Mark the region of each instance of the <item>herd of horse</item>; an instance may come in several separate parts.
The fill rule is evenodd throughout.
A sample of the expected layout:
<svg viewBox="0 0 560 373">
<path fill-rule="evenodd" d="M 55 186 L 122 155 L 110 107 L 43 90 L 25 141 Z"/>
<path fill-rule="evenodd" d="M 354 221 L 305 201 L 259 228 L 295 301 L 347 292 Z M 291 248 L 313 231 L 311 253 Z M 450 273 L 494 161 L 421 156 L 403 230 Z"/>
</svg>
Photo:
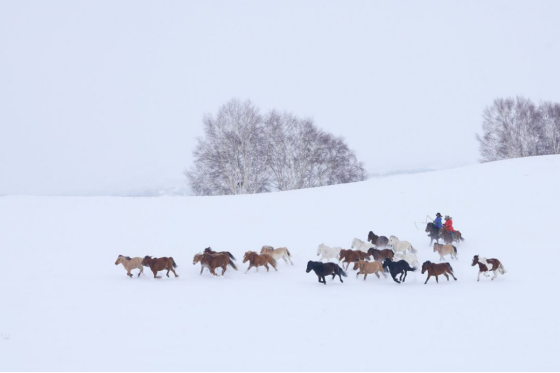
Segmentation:
<svg viewBox="0 0 560 373">
<path fill-rule="evenodd" d="M 405 282 L 408 272 L 415 272 L 420 266 L 416 255 L 418 251 L 407 241 L 401 241 L 397 236 L 378 236 L 370 230 L 367 243 L 357 238 L 352 241 L 351 250 L 319 244 L 317 251 L 318 261 L 308 261 L 306 271 L 308 273 L 314 271 L 318 278 L 318 282 L 326 285 L 326 276 L 339 277 L 341 284 L 347 275 L 350 265 L 353 264 L 352 270 L 357 271 L 356 278 L 362 274 L 365 280 L 370 273 L 379 279 L 389 273 L 394 281 L 399 284 Z M 453 259 L 458 259 L 457 247 L 452 244 L 464 241 L 459 231 L 455 231 L 454 236 L 448 236 L 439 230 L 435 234 L 433 222 L 428 224 L 425 230 L 431 239 L 430 246 L 433 242 L 433 252 L 438 253 L 440 257 L 440 263 L 424 262 L 421 267 L 421 274 L 427 273 L 425 285 L 432 276 L 439 282 L 438 277 L 444 275 L 449 282 L 449 275 L 457 281 L 452 266 L 447 262 L 443 262 L 448 254 Z M 154 258 L 150 256 L 132 258 L 127 256 L 119 255 L 114 265 L 122 264 L 129 277 L 133 277 L 132 270 L 139 269 L 138 278 L 143 272 L 143 267 L 149 267 L 157 280 L 159 271 L 167 271 L 166 276 L 171 272 L 178 278 L 176 271 L 177 265 L 172 257 Z M 258 273 L 260 267 L 265 267 L 268 273 L 271 267 L 277 272 L 277 261 L 281 259 L 287 264 L 293 265 L 291 254 L 286 247 L 273 248 L 272 246 L 263 246 L 260 252 L 248 251 L 244 254 L 243 263 L 249 263 L 246 273 L 254 267 Z M 221 269 L 221 277 L 225 274 L 228 266 L 237 271 L 236 258 L 228 251 L 216 252 L 209 247 L 194 256 L 193 265 L 200 263 L 200 275 L 206 268 L 213 276 L 218 276 L 216 269 Z M 492 281 L 500 274 L 506 274 L 505 266 L 496 258 L 489 259 L 475 255 L 472 262 L 472 266 L 478 265 L 478 282 L 481 274 L 488 277 L 488 272 L 493 272 Z M 338 264 L 331 262 L 332 259 L 338 260 Z M 440 237 L 445 243 L 439 244 Z"/>
</svg>

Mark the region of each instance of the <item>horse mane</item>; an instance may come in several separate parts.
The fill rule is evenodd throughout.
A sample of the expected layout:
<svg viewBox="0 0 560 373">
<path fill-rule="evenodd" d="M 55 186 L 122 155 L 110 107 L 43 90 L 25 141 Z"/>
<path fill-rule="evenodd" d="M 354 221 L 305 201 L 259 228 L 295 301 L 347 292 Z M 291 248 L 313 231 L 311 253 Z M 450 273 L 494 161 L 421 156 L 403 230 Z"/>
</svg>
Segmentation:
<svg viewBox="0 0 560 373">
<path fill-rule="evenodd" d="M 124 259 L 129 260 L 131 260 L 131 257 L 127 256 L 125 257 L 124 258 Z"/>
</svg>

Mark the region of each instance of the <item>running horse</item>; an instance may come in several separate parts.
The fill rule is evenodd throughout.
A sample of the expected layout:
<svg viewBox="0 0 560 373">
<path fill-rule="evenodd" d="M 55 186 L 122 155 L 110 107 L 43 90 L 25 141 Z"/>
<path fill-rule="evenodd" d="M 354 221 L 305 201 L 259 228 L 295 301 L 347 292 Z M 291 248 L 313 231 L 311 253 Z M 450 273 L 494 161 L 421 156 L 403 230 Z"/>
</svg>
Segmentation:
<svg viewBox="0 0 560 373">
<path fill-rule="evenodd" d="M 427 224 L 425 231 L 427 233 L 431 240 L 429 245 L 431 246 L 434 240 L 438 243 L 439 243 L 439 239 L 441 238 L 440 234 L 441 232 L 440 231 L 434 223 L 431 222 Z"/>
<path fill-rule="evenodd" d="M 427 283 L 431 276 L 433 276 L 436 278 L 436 282 L 439 283 L 438 278 L 439 275 L 444 275 L 449 282 L 449 278 L 448 274 L 452 276 L 456 282 L 457 278 L 454 275 L 453 270 L 450 264 L 446 262 L 447 263 L 440 263 L 436 264 L 429 261 L 423 262 L 421 274 L 424 274 L 427 270 L 428 274 L 425 284 Z"/>
<path fill-rule="evenodd" d="M 497 276 L 498 272 L 503 275 L 506 271 L 502 263 L 497 259 L 488 259 L 483 257 L 479 257 L 479 255 L 475 255 L 473 258 L 472 267 L 478 264 L 479 268 L 478 276 L 477 278 L 477 282 L 479 281 L 481 272 L 486 278 L 489 275 L 485 272 L 493 271 L 494 275 L 491 280 L 494 280 Z"/>
<path fill-rule="evenodd" d="M 145 256 L 141 263 L 143 266 L 150 267 L 154 275 L 154 278 L 161 278 L 161 276 L 156 276 L 159 271 L 167 270 L 166 276 L 169 277 L 169 272 L 172 271 L 175 277 L 179 277 L 173 268 L 178 268 L 173 258 L 171 257 L 152 258 L 151 256 Z"/>
</svg>

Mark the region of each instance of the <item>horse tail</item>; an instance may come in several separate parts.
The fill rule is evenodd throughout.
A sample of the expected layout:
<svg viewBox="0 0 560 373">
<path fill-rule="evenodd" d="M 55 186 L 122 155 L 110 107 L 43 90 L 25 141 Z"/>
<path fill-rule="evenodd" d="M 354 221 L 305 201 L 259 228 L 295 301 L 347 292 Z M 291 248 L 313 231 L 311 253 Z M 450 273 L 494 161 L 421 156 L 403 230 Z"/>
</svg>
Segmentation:
<svg viewBox="0 0 560 373">
<path fill-rule="evenodd" d="M 288 257 L 291 257 L 291 254 L 287 248 L 286 249 L 286 250 Z"/>
<path fill-rule="evenodd" d="M 501 274 L 505 274 L 507 272 L 504 266 L 500 263 L 499 267 L 498 268 L 498 269 Z"/>
<path fill-rule="evenodd" d="M 235 260 L 237 259 L 228 251 L 229 252 L 225 252 L 228 254 L 230 258 L 230 259 Z"/>
<path fill-rule="evenodd" d="M 447 265 L 448 265 L 451 272 L 453 273 L 454 271 L 452 267 L 448 262 Z"/>
<path fill-rule="evenodd" d="M 454 250 L 455 254 L 457 254 L 457 249 L 453 244 L 452 246 Z"/>
<path fill-rule="evenodd" d="M 411 252 L 413 253 L 417 253 L 417 250 L 413 248 L 412 244 L 410 247 L 411 248 Z"/>
<path fill-rule="evenodd" d="M 233 269 L 238 270 L 238 269 L 235 264 L 232 260 L 229 260 L 228 264 L 233 268 Z"/>
<path fill-rule="evenodd" d="M 175 262 L 173 258 L 172 257 L 168 258 L 171 259 L 173 268 L 177 268 L 178 267 Z"/>
<path fill-rule="evenodd" d="M 337 265 L 339 272 L 343 277 L 347 277 L 347 273 L 339 266 Z"/>
<path fill-rule="evenodd" d="M 405 268 L 409 271 L 412 271 L 413 272 L 417 270 L 417 268 L 415 267 L 411 267 L 407 262 L 406 264 L 407 268 Z"/>
</svg>

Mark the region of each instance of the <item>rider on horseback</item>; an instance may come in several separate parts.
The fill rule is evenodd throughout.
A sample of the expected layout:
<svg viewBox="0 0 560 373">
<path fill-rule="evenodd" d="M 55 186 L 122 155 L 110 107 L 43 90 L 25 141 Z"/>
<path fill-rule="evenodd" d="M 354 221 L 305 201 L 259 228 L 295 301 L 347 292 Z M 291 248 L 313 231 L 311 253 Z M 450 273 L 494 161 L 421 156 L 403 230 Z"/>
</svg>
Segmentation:
<svg viewBox="0 0 560 373">
<path fill-rule="evenodd" d="M 439 230 L 441 229 L 443 225 L 442 220 L 442 215 L 438 212 L 436 215 L 436 219 L 434 220 L 434 224 L 437 229 Z"/>
<path fill-rule="evenodd" d="M 446 231 L 450 232 L 452 241 L 454 238 L 454 233 L 455 231 L 453 227 L 452 217 L 448 216 L 445 216 L 445 224 L 444 226 Z"/>
</svg>

